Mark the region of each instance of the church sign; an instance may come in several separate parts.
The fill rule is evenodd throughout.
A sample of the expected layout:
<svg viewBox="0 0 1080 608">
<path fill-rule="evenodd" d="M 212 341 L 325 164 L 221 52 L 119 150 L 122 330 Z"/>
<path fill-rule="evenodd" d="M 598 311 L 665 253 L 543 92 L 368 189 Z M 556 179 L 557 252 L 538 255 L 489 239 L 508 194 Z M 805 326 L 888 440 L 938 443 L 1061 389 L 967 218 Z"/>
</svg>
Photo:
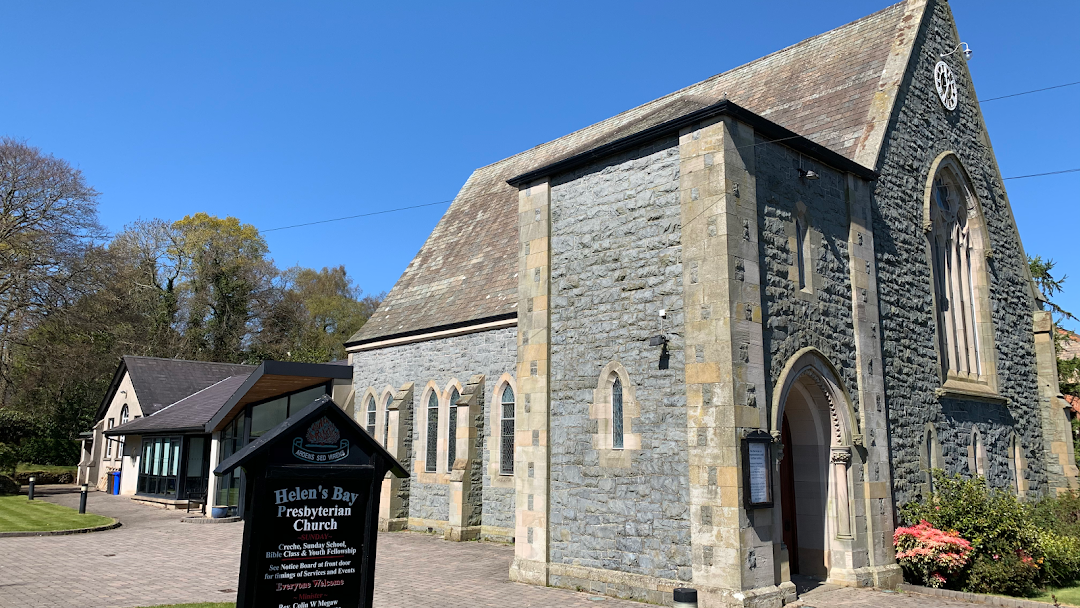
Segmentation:
<svg viewBox="0 0 1080 608">
<path fill-rule="evenodd" d="M 271 607 L 338 608 L 370 607 L 372 602 L 378 510 L 381 482 L 388 471 L 400 477 L 408 476 L 401 466 L 327 396 L 309 405 L 220 464 L 215 473 L 222 476 L 238 466 L 244 469 L 244 504 L 245 526 L 237 600 L 237 608 Z"/>
</svg>

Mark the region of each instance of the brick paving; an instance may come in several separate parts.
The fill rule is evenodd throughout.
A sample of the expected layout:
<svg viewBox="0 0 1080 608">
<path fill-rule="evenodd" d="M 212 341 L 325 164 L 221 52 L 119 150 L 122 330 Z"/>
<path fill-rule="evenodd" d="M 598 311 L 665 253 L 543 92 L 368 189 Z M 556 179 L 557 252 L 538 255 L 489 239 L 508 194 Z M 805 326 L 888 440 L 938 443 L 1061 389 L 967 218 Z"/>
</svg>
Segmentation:
<svg viewBox="0 0 1080 608">
<path fill-rule="evenodd" d="M 181 513 L 132 503 L 129 499 L 91 491 L 87 511 L 118 518 L 125 525 L 112 531 L 67 536 L 0 538 L 0 608 L 123 608 L 169 603 L 234 601 L 243 524 L 197 525 L 180 523 Z M 380 534 L 374 604 L 380 608 L 493 608 L 497 607 L 640 608 L 645 604 L 509 582 L 507 575 L 514 548 L 492 543 L 451 543 L 429 535 L 410 533 Z M 970 608 L 973 604 L 910 594 L 821 586 L 804 594 L 797 604 L 810 608 Z M 79 496 L 70 486 L 39 487 L 41 498 L 75 508 Z"/>
</svg>

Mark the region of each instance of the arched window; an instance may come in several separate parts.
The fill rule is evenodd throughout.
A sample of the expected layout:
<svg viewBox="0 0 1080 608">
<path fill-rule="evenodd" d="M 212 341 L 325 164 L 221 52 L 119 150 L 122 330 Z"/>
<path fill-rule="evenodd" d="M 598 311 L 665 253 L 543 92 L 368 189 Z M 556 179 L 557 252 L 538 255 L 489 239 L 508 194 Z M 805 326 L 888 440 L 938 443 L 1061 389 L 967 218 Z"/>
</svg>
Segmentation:
<svg viewBox="0 0 1080 608">
<path fill-rule="evenodd" d="M 366 430 L 373 438 L 375 436 L 376 424 L 376 403 L 374 397 L 369 397 L 367 408 L 367 413 Z"/>
<path fill-rule="evenodd" d="M 122 407 L 120 417 L 120 424 L 123 425 L 129 421 L 129 409 L 126 403 Z M 120 436 L 117 442 L 117 457 L 122 458 L 124 454 L 125 436 Z"/>
<path fill-rule="evenodd" d="M 1024 492 L 1024 481 L 1023 472 L 1024 470 L 1022 446 L 1017 435 L 1013 433 L 1010 442 L 1009 450 L 1010 466 L 1014 481 L 1014 488 L 1017 494 L 1022 496 Z"/>
<path fill-rule="evenodd" d="M 808 277 L 807 261 L 809 258 L 809 241 L 804 218 L 797 218 L 795 226 L 796 228 L 796 259 L 798 275 L 798 285 L 799 289 L 806 289 L 808 285 L 807 277 Z"/>
<path fill-rule="evenodd" d="M 384 448 L 387 446 L 388 442 L 389 416 L 390 406 L 393 400 L 393 394 L 387 394 L 384 406 L 383 443 Z"/>
<path fill-rule="evenodd" d="M 986 476 L 986 456 L 985 447 L 979 431 L 975 429 L 972 436 L 972 458 L 971 469 L 975 475 L 982 476 Z"/>
<path fill-rule="evenodd" d="M 515 394 L 508 383 L 504 389 L 501 396 L 500 462 L 500 474 L 507 475 L 514 475 L 514 455 L 515 443 L 514 439 L 515 429 Z"/>
<path fill-rule="evenodd" d="M 938 458 L 936 440 L 933 429 L 928 429 L 925 435 L 925 439 L 923 448 L 925 459 L 927 486 L 930 493 L 934 492 L 933 470 L 941 467 Z"/>
<path fill-rule="evenodd" d="M 437 436 L 439 411 L 438 396 L 434 389 L 430 394 L 427 409 L 427 432 L 426 451 L 425 472 L 435 472 L 437 465 L 437 456 L 438 438 Z"/>
<path fill-rule="evenodd" d="M 978 207 L 972 193 L 950 162 L 939 169 L 932 182 L 929 210 L 929 231 L 936 302 L 936 313 L 942 366 L 946 377 L 977 380 L 983 373 L 983 346 L 980 342 L 977 322 L 980 310 L 978 297 L 983 291 L 983 261 L 985 257 Z"/>
<path fill-rule="evenodd" d="M 456 442 L 457 420 L 457 402 L 460 397 L 458 390 L 454 388 L 451 393 L 449 401 L 448 431 L 447 452 L 447 472 L 451 471 L 456 457 Z"/>
<path fill-rule="evenodd" d="M 611 403 L 612 405 L 612 447 L 615 449 L 622 449 L 624 445 L 623 403 L 623 388 L 620 378 L 616 376 L 612 385 Z"/>
</svg>

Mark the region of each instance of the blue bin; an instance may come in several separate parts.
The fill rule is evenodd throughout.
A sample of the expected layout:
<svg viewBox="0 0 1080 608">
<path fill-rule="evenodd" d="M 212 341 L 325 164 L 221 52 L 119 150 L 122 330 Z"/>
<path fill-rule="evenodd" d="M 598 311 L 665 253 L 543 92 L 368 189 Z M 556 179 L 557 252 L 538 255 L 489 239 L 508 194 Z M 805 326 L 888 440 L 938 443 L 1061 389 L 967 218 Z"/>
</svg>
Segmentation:
<svg viewBox="0 0 1080 608">
<path fill-rule="evenodd" d="M 110 480 L 109 486 L 110 488 L 110 493 L 114 495 L 120 495 L 120 484 L 121 472 L 109 472 Z"/>
</svg>

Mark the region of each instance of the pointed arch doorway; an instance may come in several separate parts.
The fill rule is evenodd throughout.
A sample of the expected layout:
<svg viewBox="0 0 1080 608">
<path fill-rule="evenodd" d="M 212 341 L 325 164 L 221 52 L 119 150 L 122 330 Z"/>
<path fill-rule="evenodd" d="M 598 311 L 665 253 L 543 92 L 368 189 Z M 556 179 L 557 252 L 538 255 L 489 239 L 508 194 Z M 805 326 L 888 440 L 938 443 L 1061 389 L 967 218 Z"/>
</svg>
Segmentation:
<svg viewBox="0 0 1080 608">
<path fill-rule="evenodd" d="M 853 530 L 849 466 L 852 455 L 846 398 L 831 367 L 819 356 L 812 352 L 796 358 L 788 368 L 777 410 L 779 438 L 783 446 L 783 456 L 779 462 L 778 488 L 781 506 L 779 515 L 780 537 L 787 554 L 789 573 L 826 580 L 850 578 L 839 571 L 851 569 Z"/>
</svg>

